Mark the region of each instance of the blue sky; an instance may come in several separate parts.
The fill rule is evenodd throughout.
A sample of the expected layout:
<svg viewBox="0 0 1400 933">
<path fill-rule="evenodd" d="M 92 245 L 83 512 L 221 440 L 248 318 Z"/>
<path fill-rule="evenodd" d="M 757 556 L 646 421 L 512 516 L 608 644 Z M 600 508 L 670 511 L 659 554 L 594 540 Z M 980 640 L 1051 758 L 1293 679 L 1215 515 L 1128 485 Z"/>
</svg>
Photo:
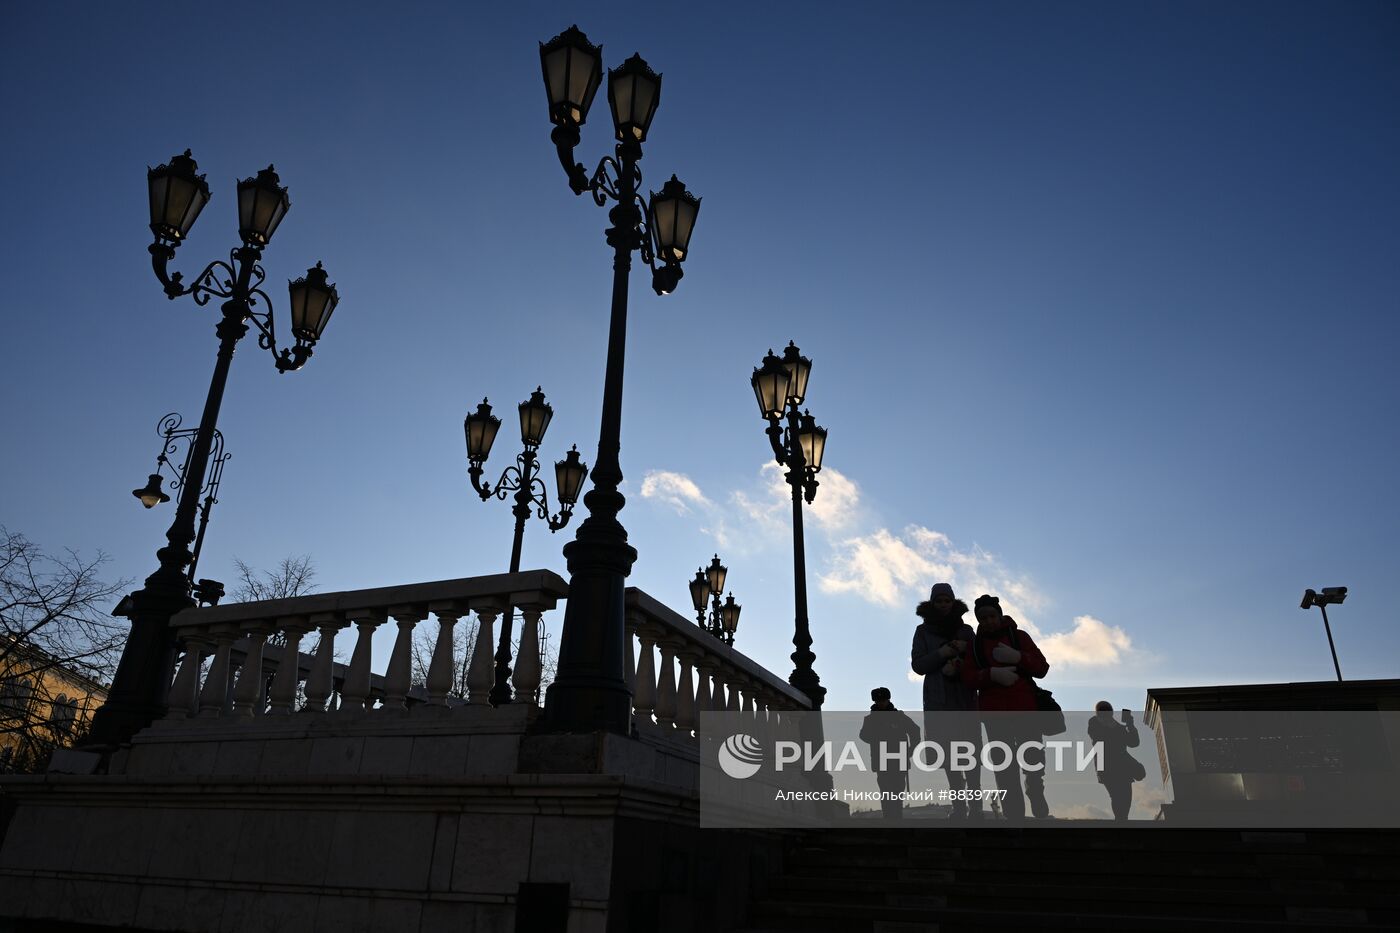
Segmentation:
<svg viewBox="0 0 1400 933">
<path fill-rule="evenodd" d="M 641 555 L 630 582 L 685 611 L 687 578 L 718 549 L 743 610 L 739 647 L 785 675 L 791 635 L 791 536 L 747 378 L 766 350 L 794 339 L 815 362 L 808 403 L 831 437 L 808 542 L 814 647 L 831 708 L 864 708 L 870 686 L 890 684 L 898 706 L 918 706 L 918 688 L 905 677 L 914 606 L 943 575 L 966 597 L 999 590 L 1048 646 L 1056 694 L 1083 708 L 1102 697 L 1139 707 L 1147 686 L 1330 678 L 1320 617 L 1297 608 L 1304 587 L 1351 586 L 1349 601 L 1331 614 L 1345 676 L 1394 677 L 1400 652 L 1391 591 L 1400 557 L 1396 542 L 1400 212 L 1400 15 L 1392 4 L 1172 3 L 611 6 L 415 4 L 251 4 L 242 16 L 202 3 L 10 5 L 0 39 L 6 196 L 0 426 L 6 439 L 0 521 L 45 545 L 110 553 L 110 576 L 145 577 L 172 513 L 142 511 L 128 493 L 152 467 L 157 417 L 172 409 L 196 419 L 213 365 L 215 311 L 164 299 L 148 268 L 144 169 L 190 146 L 214 194 L 176 265 L 190 275 L 235 244 L 233 182 L 275 162 L 293 203 L 263 262 L 275 284 L 323 259 L 344 299 L 306 369 L 280 376 L 250 339 L 236 357 L 221 422 L 231 454 L 200 573 L 231 580 L 233 555 L 266 567 L 288 553 L 313 555 L 323 591 L 502 571 L 509 560 L 509 506 L 479 503 L 468 487 L 460 419 L 485 394 L 507 412 L 540 383 L 556 408 L 543 456 L 596 449 L 610 276 L 604 212 L 570 194 L 550 143 L 536 44 L 577 21 L 614 65 L 637 50 L 666 78 L 642 169 L 651 188 L 676 172 L 704 202 L 681 289 L 660 300 L 634 277 L 623 432 L 624 521 Z M 563 571 L 561 534 L 529 527 L 523 564 Z M 607 150 L 606 108 L 601 95 L 580 150 L 589 165 Z M 499 470 L 514 438 L 506 428 L 491 463 Z"/>
</svg>

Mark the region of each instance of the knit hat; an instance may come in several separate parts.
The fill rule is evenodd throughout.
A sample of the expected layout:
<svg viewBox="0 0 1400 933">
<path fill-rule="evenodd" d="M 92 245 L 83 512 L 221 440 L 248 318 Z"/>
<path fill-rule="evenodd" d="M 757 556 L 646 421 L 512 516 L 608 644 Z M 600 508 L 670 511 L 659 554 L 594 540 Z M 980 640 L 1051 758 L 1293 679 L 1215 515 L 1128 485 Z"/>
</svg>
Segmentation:
<svg viewBox="0 0 1400 933">
<path fill-rule="evenodd" d="M 931 601 L 941 595 L 945 596 L 951 599 L 955 598 L 954 590 L 951 585 L 945 582 L 934 584 L 931 590 L 929 600 Z"/>
<path fill-rule="evenodd" d="M 974 613 L 986 606 L 990 606 L 996 608 L 999 612 L 1001 609 L 1000 603 L 998 597 L 986 594 L 983 594 L 976 599 L 974 605 Z"/>
<path fill-rule="evenodd" d="M 878 687 L 871 690 L 871 700 L 877 702 L 888 701 L 891 697 L 891 691 L 886 687 Z"/>
</svg>

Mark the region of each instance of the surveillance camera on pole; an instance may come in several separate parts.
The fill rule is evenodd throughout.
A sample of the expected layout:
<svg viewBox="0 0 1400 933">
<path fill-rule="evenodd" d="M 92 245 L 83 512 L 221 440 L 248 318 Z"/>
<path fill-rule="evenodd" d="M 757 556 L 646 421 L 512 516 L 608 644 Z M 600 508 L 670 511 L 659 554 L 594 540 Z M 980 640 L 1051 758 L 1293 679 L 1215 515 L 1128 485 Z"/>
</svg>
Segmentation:
<svg viewBox="0 0 1400 933">
<path fill-rule="evenodd" d="M 1317 592 L 1310 588 L 1305 590 L 1301 604 L 1301 608 L 1305 610 L 1315 606 L 1321 610 L 1338 681 L 1342 681 L 1342 677 L 1326 611 L 1326 605 L 1338 605 L 1344 602 L 1348 591 L 1346 587 L 1326 587 Z"/>
</svg>

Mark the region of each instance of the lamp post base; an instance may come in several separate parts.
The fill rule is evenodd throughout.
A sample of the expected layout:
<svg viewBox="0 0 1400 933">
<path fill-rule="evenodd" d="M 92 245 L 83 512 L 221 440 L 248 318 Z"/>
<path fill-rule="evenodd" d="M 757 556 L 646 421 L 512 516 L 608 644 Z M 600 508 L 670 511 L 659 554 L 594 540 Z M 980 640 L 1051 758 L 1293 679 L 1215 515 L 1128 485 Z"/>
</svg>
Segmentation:
<svg viewBox="0 0 1400 933">
<path fill-rule="evenodd" d="M 580 528 L 579 539 L 565 546 L 564 552 L 572 578 L 562 628 L 557 677 L 546 692 L 545 710 L 539 726 L 543 732 L 589 732 L 601 730 L 630 735 L 632 695 L 625 676 L 625 580 L 638 554 L 626 541 L 625 531 L 613 520 L 621 540 L 595 540 L 591 529 Z"/>
<path fill-rule="evenodd" d="M 176 647 L 169 620 L 178 612 L 194 606 L 196 602 L 180 589 L 172 590 L 148 580 L 146 588 L 130 595 L 132 606 L 129 616 L 132 625 L 117 673 L 106 701 L 94 714 L 91 732 L 85 744 L 115 746 L 126 741 L 166 713 L 165 700 L 173 669 Z"/>
</svg>

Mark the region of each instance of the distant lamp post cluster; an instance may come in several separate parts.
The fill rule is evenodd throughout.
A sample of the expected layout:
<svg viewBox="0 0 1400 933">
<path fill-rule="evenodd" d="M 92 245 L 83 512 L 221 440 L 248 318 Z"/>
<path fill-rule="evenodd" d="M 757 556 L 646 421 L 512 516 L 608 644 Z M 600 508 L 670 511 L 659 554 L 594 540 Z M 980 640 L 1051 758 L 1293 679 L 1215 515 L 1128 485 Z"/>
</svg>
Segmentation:
<svg viewBox="0 0 1400 933">
<path fill-rule="evenodd" d="M 699 568 L 689 584 L 689 588 L 694 607 L 697 613 L 697 626 L 729 645 L 733 645 L 742 607 L 736 603 L 732 592 L 722 601 L 728 571 L 716 554 L 708 568 Z"/>
<path fill-rule="evenodd" d="M 575 444 L 563 460 L 555 461 L 556 490 L 560 505 L 560 513 L 551 517 L 547 488 L 539 473 L 538 452 L 554 413 L 538 386 L 530 397 L 518 406 L 520 432 L 523 449 L 513 464 L 505 468 L 494 486 L 482 482 L 483 470 L 500 427 L 500 419 L 493 415 L 487 398 L 464 421 L 471 484 L 483 502 L 495 496 L 502 500 L 514 490 L 514 533 L 509 572 L 519 573 L 525 524 L 533 510 L 554 533 L 567 525 L 588 473 Z M 490 693 L 491 704 L 499 705 L 511 702 L 511 647 L 514 607 L 506 615 L 495 656 L 495 683 Z"/>
<path fill-rule="evenodd" d="M 299 369 L 307 362 L 337 306 L 340 297 L 320 263 L 289 283 L 289 315 L 293 346 L 278 350 L 271 299 L 261 288 L 266 276 L 259 259 L 290 208 L 289 195 L 272 166 L 237 183 L 239 245 L 231 250 L 228 262 L 214 260 L 186 286 L 182 275 L 167 268 L 210 199 L 210 188 L 188 149 L 159 167 L 148 169 L 150 228 L 155 238 L 149 249 L 155 274 L 170 300 L 189 294 L 200 307 L 220 297 L 222 317 L 216 328 L 220 348 L 203 412 L 182 471 L 187 478 L 205 477 L 215 443 L 217 420 L 234 351 L 252 321 L 259 331 L 259 346 L 271 352 L 279 373 Z M 162 714 L 176 647 L 168 622 L 176 612 L 193 605 L 189 575 L 201 483 L 187 480 L 181 485 L 175 520 L 167 533 L 168 545 L 158 551 L 160 566 L 125 603 L 132 626 L 107 702 L 94 716 L 92 743 L 111 745 L 121 742 Z M 150 496 L 157 505 L 163 493 L 153 488 Z"/>
<path fill-rule="evenodd" d="M 637 166 L 660 100 L 661 78 L 636 54 L 608 73 L 608 95 L 615 136 L 614 154 L 602 158 L 591 175 L 573 156 L 602 78 L 602 52 L 575 25 L 539 47 L 554 146 L 574 194 L 590 193 L 598 207 L 613 201 L 605 240 L 614 250 L 611 312 L 599 442 L 593 470 L 593 487 L 584 499 L 589 514 L 564 550 L 570 574 L 570 587 L 559 650 L 557 674 L 546 695 L 544 726 L 557 731 L 602 729 L 626 735 L 631 729 L 631 695 L 625 672 L 624 582 L 637 556 L 618 517 L 626 501 L 619 491 L 622 475 L 619 458 L 629 276 L 634 252 L 652 269 L 652 287 L 660 296 L 672 292 L 680 281 L 700 203 L 674 175 L 645 202 L 639 194 L 643 178 Z"/>
<path fill-rule="evenodd" d="M 788 468 L 785 477 L 792 491 L 794 552 L 795 597 L 794 671 L 788 680 L 811 699 L 814 709 L 820 709 L 826 692 L 813 667 L 815 656 L 811 650 L 812 640 L 808 621 L 802 503 L 814 502 L 827 436 L 826 429 L 818 425 L 809 411 L 803 410 L 812 364 L 791 341 L 781 359 L 770 350 L 760 367 L 754 370 L 751 382 L 761 415 L 768 423 L 766 431 L 776 463 Z"/>
</svg>

